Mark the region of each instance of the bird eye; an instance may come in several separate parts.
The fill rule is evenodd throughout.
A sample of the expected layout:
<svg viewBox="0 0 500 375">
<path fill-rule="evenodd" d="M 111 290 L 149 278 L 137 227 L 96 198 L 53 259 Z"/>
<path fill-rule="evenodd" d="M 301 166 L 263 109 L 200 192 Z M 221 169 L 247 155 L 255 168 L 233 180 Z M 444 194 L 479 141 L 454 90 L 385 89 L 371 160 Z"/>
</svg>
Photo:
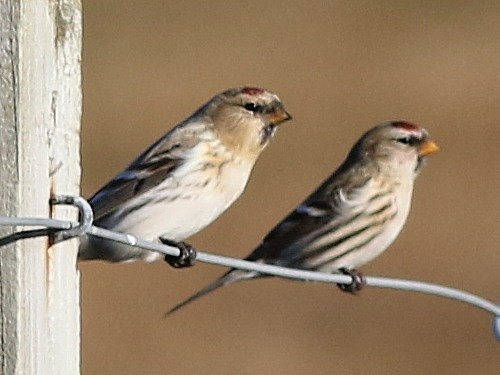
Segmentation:
<svg viewBox="0 0 500 375">
<path fill-rule="evenodd" d="M 245 109 L 255 113 L 256 112 L 262 112 L 262 106 L 258 105 L 254 103 L 246 103 L 244 106 Z"/>
<path fill-rule="evenodd" d="M 418 138 L 414 137 L 400 137 L 402 138 L 397 138 L 396 141 L 403 144 L 407 144 L 411 146 L 412 146 L 416 145 L 420 143 L 420 141 Z"/>
<path fill-rule="evenodd" d="M 405 144 L 409 144 L 410 142 L 409 138 L 397 138 L 399 139 L 395 139 L 399 142 Z"/>
</svg>

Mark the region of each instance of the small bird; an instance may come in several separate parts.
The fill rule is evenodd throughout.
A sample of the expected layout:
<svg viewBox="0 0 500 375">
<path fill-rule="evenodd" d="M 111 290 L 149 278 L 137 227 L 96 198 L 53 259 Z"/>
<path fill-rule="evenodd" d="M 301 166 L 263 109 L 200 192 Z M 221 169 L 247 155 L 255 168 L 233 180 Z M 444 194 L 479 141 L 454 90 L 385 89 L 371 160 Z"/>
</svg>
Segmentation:
<svg viewBox="0 0 500 375">
<path fill-rule="evenodd" d="M 351 274 L 352 284 L 339 284 L 341 290 L 354 293 L 362 288 L 365 278 L 356 270 L 381 254 L 396 238 L 405 224 L 410 208 L 414 182 L 427 156 L 440 150 L 437 145 L 429 136 L 425 129 L 405 121 L 391 121 L 380 124 L 369 130 L 357 141 L 340 167 L 314 192 L 271 231 L 262 242 L 245 260 L 287 267 L 331 273 Z M 189 298 L 173 307 L 167 314 L 171 314 L 187 304 L 220 287 L 243 280 L 259 278 L 267 276 L 254 271 L 232 269 L 217 280 Z"/>
<path fill-rule="evenodd" d="M 158 241 L 177 247 L 182 251 L 180 257 L 165 256 L 165 260 L 175 267 L 187 266 L 192 263 L 193 248 L 181 241 L 200 231 L 220 216 L 243 192 L 256 160 L 272 139 L 279 124 L 292 119 L 277 95 L 265 89 L 247 86 L 229 89 L 217 95 L 154 143 L 124 170 L 109 182 L 90 199 L 95 218 L 94 225 L 107 229 L 132 235 L 144 240 Z M 160 258 L 161 254 L 89 235 L 83 238 L 79 251 L 79 260 L 99 259 L 114 262 L 137 260 L 154 261 Z"/>
</svg>

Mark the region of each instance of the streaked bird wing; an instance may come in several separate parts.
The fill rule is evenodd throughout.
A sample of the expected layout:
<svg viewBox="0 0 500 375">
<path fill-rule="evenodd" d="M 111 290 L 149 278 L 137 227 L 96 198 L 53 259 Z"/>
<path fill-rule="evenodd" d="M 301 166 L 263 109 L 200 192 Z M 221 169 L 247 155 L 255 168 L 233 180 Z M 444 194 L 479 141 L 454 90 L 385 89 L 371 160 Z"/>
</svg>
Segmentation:
<svg viewBox="0 0 500 375">
<path fill-rule="evenodd" d="M 177 127 L 153 144 L 126 169 L 97 192 L 89 201 L 93 208 L 94 212 L 95 221 L 102 219 L 121 207 L 125 203 L 131 199 L 146 192 L 159 184 L 170 176 L 183 162 L 187 154 L 197 142 L 197 135 L 195 131 L 198 127 L 191 125 L 192 129 L 188 130 L 182 127 Z"/>
<path fill-rule="evenodd" d="M 344 170 L 340 169 L 328 179 L 308 198 L 273 229 L 264 239 L 262 243 L 247 259 L 252 260 L 262 259 L 266 260 L 283 259 L 282 253 L 294 245 L 298 244 L 312 234 L 329 224 L 336 221 L 341 222 L 347 220 L 356 210 L 348 206 L 362 204 L 362 202 L 358 203 L 356 197 L 362 193 L 363 187 L 367 184 L 368 177 L 355 181 Z M 349 191 L 340 187 L 350 186 Z M 343 183 L 349 179 L 351 184 Z"/>
<path fill-rule="evenodd" d="M 136 196 L 141 194 L 147 191 L 168 177 L 171 172 L 180 165 L 182 160 L 178 159 L 167 159 L 162 164 L 149 166 L 144 170 L 128 170 L 119 175 L 103 187 L 104 188 L 91 198 L 90 203 L 94 210 L 95 220 L 100 220 L 117 209 L 125 202 Z"/>
</svg>

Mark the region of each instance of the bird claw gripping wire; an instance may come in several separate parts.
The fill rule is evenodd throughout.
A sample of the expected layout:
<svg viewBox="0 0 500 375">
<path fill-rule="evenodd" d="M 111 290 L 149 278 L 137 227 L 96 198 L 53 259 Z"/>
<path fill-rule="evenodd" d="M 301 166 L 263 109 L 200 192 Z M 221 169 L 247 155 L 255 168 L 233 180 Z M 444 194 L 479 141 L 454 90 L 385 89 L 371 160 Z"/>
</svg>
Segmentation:
<svg viewBox="0 0 500 375">
<path fill-rule="evenodd" d="M 348 293 L 355 294 L 363 289 L 366 284 L 366 280 L 362 273 L 355 269 L 351 269 L 341 268 L 340 271 L 342 274 L 350 276 L 352 278 L 352 282 L 348 284 L 337 284 L 340 290 Z"/>
<path fill-rule="evenodd" d="M 50 200 L 50 205 L 71 205 L 77 207 L 79 211 L 79 221 L 77 225 L 67 229 L 60 230 L 54 233 L 54 241 L 57 243 L 72 238 L 80 236 L 87 232 L 92 226 L 94 217 L 92 208 L 88 202 L 83 198 L 79 196 L 59 195 L 54 195 Z"/>
<path fill-rule="evenodd" d="M 195 249 L 191 245 L 184 242 L 179 242 L 173 241 L 165 238 L 159 237 L 160 241 L 164 244 L 169 246 L 178 248 L 180 252 L 179 256 L 165 255 L 165 261 L 175 268 L 181 268 L 190 267 L 194 265 L 197 254 Z"/>
</svg>

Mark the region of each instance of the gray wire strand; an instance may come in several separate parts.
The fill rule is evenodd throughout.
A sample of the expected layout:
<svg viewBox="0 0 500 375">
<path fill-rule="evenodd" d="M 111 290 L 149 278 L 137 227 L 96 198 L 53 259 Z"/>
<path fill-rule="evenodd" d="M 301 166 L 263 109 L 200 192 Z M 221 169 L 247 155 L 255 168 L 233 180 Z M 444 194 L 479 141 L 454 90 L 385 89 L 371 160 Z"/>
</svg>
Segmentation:
<svg viewBox="0 0 500 375">
<path fill-rule="evenodd" d="M 77 226 L 55 233 L 55 241 L 57 242 L 80 236 L 88 231 L 92 225 L 94 218 L 92 207 L 87 200 L 80 196 L 56 195 L 49 200 L 52 205 L 71 205 L 76 206 L 79 210 L 79 214 L 80 220 Z"/>
<path fill-rule="evenodd" d="M 128 234 L 119 233 L 89 225 L 90 217 L 88 211 L 90 205 L 81 197 L 58 196 L 57 204 L 73 204 L 79 206 L 82 223 L 54 219 L 22 217 L 0 217 L 0 225 L 7 226 L 25 226 L 43 227 L 53 230 L 66 231 L 72 234 L 68 236 L 63 234 L 61 238 L 69 238 L 85 233 L 125 244 L 174 256 L 179 256 L 181 252 L 177 248 L 159 243 L 142 240 Z M 429 283 L 410 280 L 371 276 L 365 278 L 367 285 L 375 287 L 414 292 L 442 297 L 462 302 L 476 307 L 494 315 L 493 328 L 496 338 L 500 340 L 500 305 L 476 295 L 459 289 Z M 347 275 L 326 273 L 287 268 L 238 259 L 197 251 L 196 260 L 215 265 L 252 271 L 289 279 L 339 284 L 348 284 L 352 282 L 351 277 Z M 0 238 L 0 245 L 5 238 L 13 235 Z M 16 240 L 23 238 L 22 236 L 17 236 Z"/>
</svg>

